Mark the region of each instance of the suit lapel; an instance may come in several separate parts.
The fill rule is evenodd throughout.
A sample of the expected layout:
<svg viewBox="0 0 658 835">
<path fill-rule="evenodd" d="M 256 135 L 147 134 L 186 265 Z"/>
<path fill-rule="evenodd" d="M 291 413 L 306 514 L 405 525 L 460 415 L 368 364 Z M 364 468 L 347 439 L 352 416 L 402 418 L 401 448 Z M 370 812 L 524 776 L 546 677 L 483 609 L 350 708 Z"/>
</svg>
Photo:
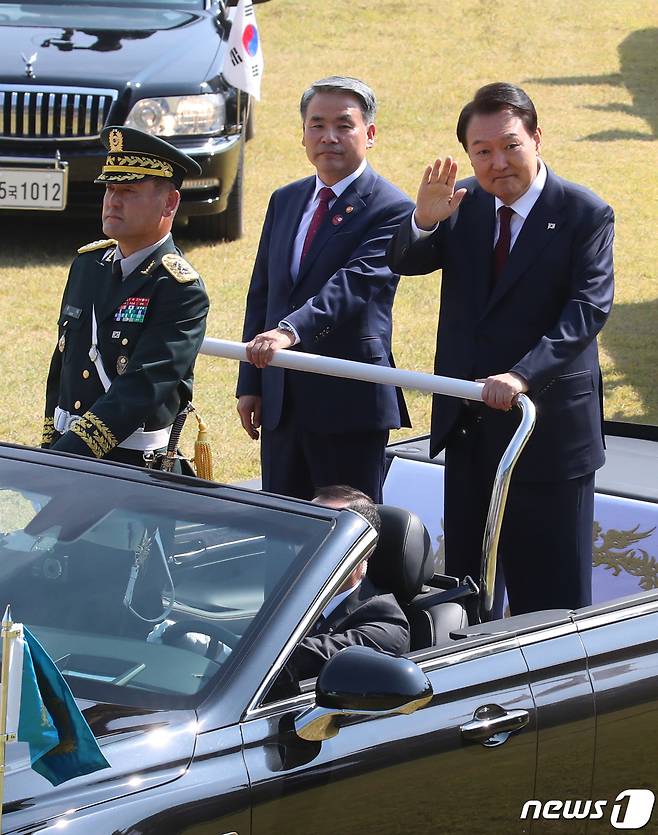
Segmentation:
<svg viewBox="0 0 658 835">
<path fill-rule="evenodd" d="M 484 315 L 511 289 L 516 282 L 541 255 L 542 251 L 553 242 L 560 228 L 564 222 L 563 213 L 564 194 L 563 189 L 557 178 L 548 170 L 545 186 L 525 221 L 519 234 L 510 252 L 508 260 L 488 300 Z"/>
<path fill-rule="evenodd" d="M 468 267 L 468 274 L 465 278 L 468 283 L 471 297 L 473 301 L 475 316 L 479 315 L 485 307 L 490 285 L 495 217 L 494 198 L 482 190 L 479 186 L 475 186 L 459 209 L 460 215 L 455 225 L 455 231 L 458 256 Z"/>
<path fill-rule="evenodd" d="M 361 592 L 366 590 L 363 587 L 364 579 L 360 585 L 350 594 L 333 610 L 325 621 L 321 632 L 337 631 L 342 623 L 359 605 L 361 601 Z"/>
<path fill-rule="evenodd" d="M 163 256 L 168 253 L 176 253 L 176 248 L 171 236 L 156 250 L 148 256 L 127 276 L 120 282 L 111 275 L 111 260 L 103 267 L 106 275 L 110 290 L 96 312 L 97 318 L 99 322 L 112 315 L 123 301 L 137 295 L 142 287 L 150 280 L 154 271 L 160 264 Z"/>
<path fill-rule="evenodd" d="M 321 227 L 317 231 L 310 248 L 302 262 L 295 286 L 298 286 L 307 274 L 320 253 L 337 232 L 345 230 L 358 214 L 368 206 L 364 199 L 371 193 L 376 176 L 373 170 L 368 165 L 363 173 L 340 195 L 331 208 Z"/>
<path fill-rule="evenodd" d="M 285 265 L 285 272 L 287 280 L 292 287 L 291 267 L 294 243 L 304 209 L 311 198 L 315 185 L 315 177 L 313 176 L 302 181 L 289 198 L 281 217 L 277 222 L 277 230 L 272 236 L 273 249 L 272 254 L 274 263 Z"/>
</svg>

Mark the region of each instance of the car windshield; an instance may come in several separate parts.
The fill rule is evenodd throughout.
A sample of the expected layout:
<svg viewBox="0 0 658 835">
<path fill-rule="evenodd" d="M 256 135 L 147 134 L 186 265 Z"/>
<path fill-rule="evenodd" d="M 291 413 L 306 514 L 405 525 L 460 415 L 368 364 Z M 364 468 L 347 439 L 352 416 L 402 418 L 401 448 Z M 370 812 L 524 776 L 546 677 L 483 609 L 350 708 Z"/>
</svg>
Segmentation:
<svg viewBox="0 0 658 835">
<path fill-rule="evenodd" d="M 64 674 L 76 696 L 103 701 L 159 707 L 194 706 L 239 658 L 243 640 L 279 594 L 301 571 L 331 530 L 331 520 L 250 504 L 247 493 L 236 491 L 235 501 L 148 483 L 30 463 L 4 460 L 0 474 L 0 606 L 11 605 L 12 620 L 28 625 Z"/>
</svg>

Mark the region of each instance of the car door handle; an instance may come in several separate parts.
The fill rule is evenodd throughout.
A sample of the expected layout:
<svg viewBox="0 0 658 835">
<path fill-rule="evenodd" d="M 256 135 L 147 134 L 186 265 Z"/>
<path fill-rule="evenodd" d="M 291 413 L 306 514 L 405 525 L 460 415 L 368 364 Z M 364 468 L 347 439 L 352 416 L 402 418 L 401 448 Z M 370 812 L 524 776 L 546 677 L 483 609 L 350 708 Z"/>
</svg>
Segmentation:
<svg viewBox="0 0 658 835">
<path fill-rule="evenodd" d="M 529 723 L 529 712 L 521 709 L 506 710 L 498 705 L 491 704 L 479 707 L 475 712 L 473 720 L 459 727 L 462 735 L 466 740 L 482 743 L 490 747 L 501 744 L 506 741 L 510 734 L 521 729 Z"/>
</svg>

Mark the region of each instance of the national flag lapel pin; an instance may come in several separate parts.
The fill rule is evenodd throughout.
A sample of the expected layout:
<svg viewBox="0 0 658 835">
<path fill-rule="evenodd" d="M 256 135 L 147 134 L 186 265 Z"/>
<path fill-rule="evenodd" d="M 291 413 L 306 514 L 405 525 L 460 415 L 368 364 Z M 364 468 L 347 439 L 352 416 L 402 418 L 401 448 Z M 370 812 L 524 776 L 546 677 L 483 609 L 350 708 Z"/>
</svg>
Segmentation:
<svg viewBox="0 0 658 835">
<path fill-rule="evenodd" d="M 340 224 L 343 220 L 343 216 L 339 214 L 332 216 L 332 224 L 336 226 Z"/>
<path fill-rule="evenodd" d="M 556 224 L 551 222 L 548 222 L 547 226 L 547 230 L 553 230 L 556 228 Z"/>
</svg>

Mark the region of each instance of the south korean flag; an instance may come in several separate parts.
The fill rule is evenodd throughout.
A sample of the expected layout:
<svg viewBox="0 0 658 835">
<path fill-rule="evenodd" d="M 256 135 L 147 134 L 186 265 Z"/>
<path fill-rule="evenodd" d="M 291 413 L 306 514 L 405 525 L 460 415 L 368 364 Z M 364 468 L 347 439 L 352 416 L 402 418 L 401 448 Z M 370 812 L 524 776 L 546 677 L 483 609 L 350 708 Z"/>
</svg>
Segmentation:
<svg viewBox="0 0 658 835">
<path fill-rule="evenodd" d="M 258 29 L 251 0 L 239 0 L 232 23 L 228 41 L 229 52 L 223 70 L 223 76 L 228 83 L 260 100 L 260 88 L 264 65 Z"/>
</svg>

